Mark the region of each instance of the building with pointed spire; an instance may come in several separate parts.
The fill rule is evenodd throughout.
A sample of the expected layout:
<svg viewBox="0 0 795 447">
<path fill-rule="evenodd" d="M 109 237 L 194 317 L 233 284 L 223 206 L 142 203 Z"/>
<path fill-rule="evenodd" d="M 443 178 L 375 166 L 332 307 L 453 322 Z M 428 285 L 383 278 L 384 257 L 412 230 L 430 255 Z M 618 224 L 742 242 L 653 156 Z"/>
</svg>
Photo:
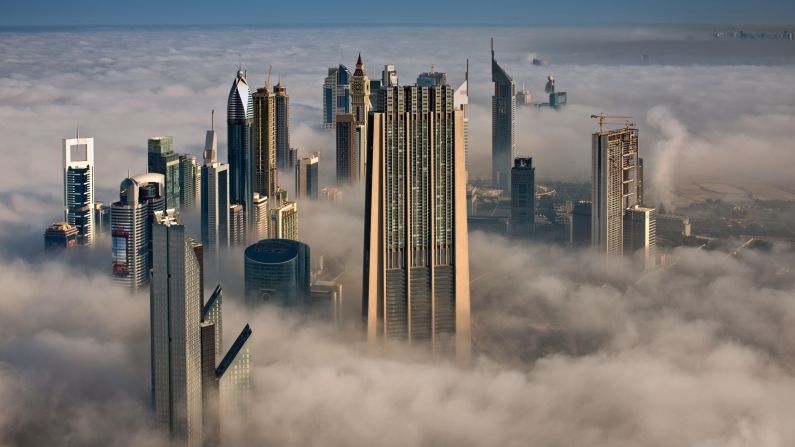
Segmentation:
<svg viewBox="0 0 795 447">
<path fill-rule="evenodd" d="M 494 87 L 494 92 L 492 98 L 492 185 L 510 194 L 510 172 L 515 153 L 515 128 L 516 100 L 515 83 L 509 74 L 496 62 L 492 38 L 491 51 L 492 80 Z"/>
<path fill-rule="evenodd" d="M 286 87 L 280 78 L 274 89 L 275 105 L 275 130 L 276 152 L 276 161 L 279 170 L 288 170 L 291 168 L 290 159 L 290 108 L 289 97 Z"/>
<path fill-rule="evenodd" d="M 351 79 L 351 98 L 352 112 L 357 122 L 366 126 L 368 114 L 371 109 L 370 96 L 370 83 L 362 60 L 361 53 L 359 53 L 356 64 L 356 68 Z"/>
<path fill-rule="evenodd" d="M 217 159 L 217 137 L 214 128 L 214 110 L 212 116 L 211 129 L 206 132 L 205 148 L 203 152 L 204 164 L 201 169 L 201 237 L 207 253 L 214 254 L 219 247 L 229 247 L 229 216 L 228 211 L 230 204 L 230 192 L 229 166 L 223 163 L 219 163 Z"/>
<path fill-rule="evenodd" d="M 253 108 L 253 98 L 246 79 L 246 72 L 239 68 L 229 93 L 227 105 L 227 134 L 228 142 L 227 146 L 229 169 L 229 182 L 230 186 L 229 193 L 231 203 L 245 204 L 247 196 L 247 188 L 250 181 L 248 173 L 252 142 Z"/>
<path fill-rule="evenodd" d="M 324 81 L 323 90 L 323 126 L 327 129 L 335 129 L 336 117 L 341 114 L 346 114 L 351 112 L 350 99 L 350 87 L 351 73 L 344 64 L 340 64 L 336 67 L 329 67 L 328 74 Z"/>
<path fill-rule="evenodd" d="M 63 179 L 63 190 L 64 218 L 66 222 L 77 230 L 77 245 L 90 246 L 94 244 L 95 236 L 94 195 L 94 138 L 80 138 L 78 128 L 76 138 L 62 139 Z"/>
<path fill-rule="evenodd" d="M 455 351 L 461 360 L 470 357 L 470 337 L 469 274 L 466 197 L 466 175 L 464 153 L 463 113 L 454 106 L 453 89 L 448 85 L 421 87 L 415 85 L 382 88 L 379 93 L 384 109 L 370 115 L 366 181 L 362 311 L 370 341 L 381 338 L 405 340 L 413 344 L 429 344 L 435 352 Z"/>
</svg>

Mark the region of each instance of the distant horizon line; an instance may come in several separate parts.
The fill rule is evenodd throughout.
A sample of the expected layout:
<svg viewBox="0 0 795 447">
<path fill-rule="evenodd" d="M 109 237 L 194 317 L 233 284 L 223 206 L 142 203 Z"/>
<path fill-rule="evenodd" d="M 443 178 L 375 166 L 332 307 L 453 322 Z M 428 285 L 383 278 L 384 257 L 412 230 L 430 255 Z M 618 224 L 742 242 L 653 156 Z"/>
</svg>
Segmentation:
<svg viewBox="0 0 795 447">
<path fill-rule="evenodd" d="M 343 28 L 347 27 L 370 28 L 388 27 L 395 28 L 424 27 L 442 27 L 453 28 L 476 27 L 529 28 L 555 28 L 578 27 L 593 28 L 642 26 L 657 27 L 710 28 L 716 29 L 728 27 L 739 30 L 744 27 L 762 28 L 783 31 L 795 31 L 795 25 L 756 22 L 740 23 L 714 23 L 692 22 L 652 21 L 618 21 L 614 22 L 582 22 L 536 23 L 528 22 L 524 23 L 466 22 L 436 23 L 431 22 L 411 23 L 403 23 L 391 22 L 362 24 L 353 22 L 325 23 L 302 22 L 274 24 L 262 23 L 236 24 L 180 23 L 146 24 L 65 24 L 49 25 L 45 24 L 25 25 L 0 25 L 0 32 L 15 31 L 39 31 L 62 30 L 91 29 L 130 29 L 199 28 L 258 28 L 265 27 L 282 29 L 294 27 L 303 28 Z"/>
</svg>

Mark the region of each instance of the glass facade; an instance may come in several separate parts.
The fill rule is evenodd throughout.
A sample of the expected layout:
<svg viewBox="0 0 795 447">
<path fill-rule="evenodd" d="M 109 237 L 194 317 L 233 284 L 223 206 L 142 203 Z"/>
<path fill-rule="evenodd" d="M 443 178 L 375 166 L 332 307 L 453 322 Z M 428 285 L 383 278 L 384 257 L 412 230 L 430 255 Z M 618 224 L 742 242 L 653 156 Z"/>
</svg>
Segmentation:
<svg viewBox="0 0 795 447">
<path fill-rule="evenodd" d="M 266 302 L 274 302 L 286 305 L 296 305 L 305 303 L 309 298 L 310 276 L 310 251 L 307 245 L 298 241 L 281 239 L 266 239 L 249 246 L 245 251 L 245 284 L 246 302 L 251 305 Z"/>
</svg>

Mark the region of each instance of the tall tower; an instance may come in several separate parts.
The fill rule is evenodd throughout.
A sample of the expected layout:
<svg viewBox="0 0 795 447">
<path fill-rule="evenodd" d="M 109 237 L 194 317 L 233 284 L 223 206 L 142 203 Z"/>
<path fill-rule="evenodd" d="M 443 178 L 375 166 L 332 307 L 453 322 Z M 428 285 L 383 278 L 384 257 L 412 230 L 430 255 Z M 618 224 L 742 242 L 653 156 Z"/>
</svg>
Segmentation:
<svg viewBox="0 0 795 447">
<path fill-rule="evenodd" d="M 290 110 L 289 97 L 286 86 L 280 80 L 274 88 L 275 102 L 275 128 L 276 150 L 276 157 L 278 169 L 287 171 L 290 167 Z"/>
<path fill-rule="evenodd" d="M 304 196 L 314 200 L 318 200 L 319 188 L 318 180 L 319 170 L 319 154 L 315 153 L 304 157 L 297 162 L 295 171 L 296 191 L 296 198 Z"/>
<path fill-rule="evenodd" d="M 152 228 L 156 212 L 165 210 L 164 175 L 156 173 L 149 173 L 127 178 L 121 182 L 119 200 L 111 205 L 112 257 L 112 271 L 114 279 L 133 289 L 138 289 L 147 283 L 152 262 L 151 242 L 152 238 Z"/>
<path fill-rule="evenodd" d="M 185 154 L 179 154 L 181 186 L 180 184 L 180 205 L 186 209 L 192 209 L 195 207 L 200 195 L 201 170 L 197 160 L 197 156 Z"/>
<path fill-rule="evenodd" d="M 228 158 L 230 178 L 230 199 L 232 203 L 244 204 L 247 197 L 247 186 L 250 181 L 248 174 L 249 158 L 251 154 L 253 114 L 253 99 L 246 78 L 246 73 L 240 68 L 229 92 L 227 107 L 227 118 Z"/>
<path fill-rule="evenodd" d="M 148 165 L 148 172 L 153 173 L 158 173 L 164 175 L 165 181 L 165 187 L 166 209 L 174 209 L 179 213 L 182 179 L 181 181 L 180 156 L 173 151 L 173 137 L 169 136 L 157 136 L 148 139 L 147 145 Z"/>
<path fill-rule="evenodd" d="M 514 165 L 511 171 L 511 229 L 513 234 L 522 237 L 528 237 L 532 235 L 534 229 L 535 207 L 535 183 L 534 178 L 535 170 L 532 164 L 532 158 L 528 157 L 517 157 L 514 161 Z"/>
<path fill-rule="evenodd" d="M 466 71 L 464 80 L 454 92 L 454 104 L 456 108 L 461 111 L 464 117 L 464 149 L 466 164 L 467 174 L 470 170 L 469 147 L 469 120 L 467 111 L 468 105 L 468 84 L 469 64 L 469 60 L 467 59 Z"/>
<path fill-rule="evenodd" d="M 628 126 L 621 129 L 595 132 L 592 137 L 592 245 L 601 253 L 621 256 L 623 252 L 623 233 L 624 211 L 638 205 L 638 170 L 639 166 L 638 151 L 638 130 Z"/>
<path fill-rule="evenodd" d="M 340 64 L 336 67 L 329 67 L 328 74 L 324 81 L 323 90 L 323 124 L 325 129 L 334 129 L 337 115 L 350 113 L 350 83 L 351 73 L 344 64 Z"/>
<path fill-rule="evenodd" d="M 416 86 L 386 87 L 379 92 L 384 109 L 371 115 L 368 133 L 368 158 L 366 186 L 363 283 L 363 312 L 369 340 L 381 338 L 403 339 L 416 344 L 428 342 L 438 353 L 454 349 L 461 360 L 470 357 L 469 273 L 466 201 L 466 180 L 462 113 L 454 108 L 452 87 L 445 85 L 421 87 Z"/>
<path fill-rule="evenodd" d="M 358 184 L 364 165 L 361 161 L 361 151 L 366 148 L 364 144 L 365 140 L 366 128 L 357 124 L 356 120 L 353 114 L 342 114 L 337 116 L 336 121 L 336 177 L 338 185 L 351 184 Z"/>
<path fill-rule="evenodd" d="M 492 182 L 494 186 L 500 188 L 509 194 L 511 163 L 515 155 L 515 118 L 516 106 L 514 81 L 496 61 L 492 39 L 491 51 L 492 79 L 494 86 L 494 93 L 492 97 Z"/>
<path fill-rule="evenodd" d="M 76 137 L 62 140 L 63 168 L 64 218 L 69 225 L 77 229 L 77 245 L 93 246 L 95 235 L 94 196 L 94 138 L 80 138 L 78 129 Z"/>
<path fill-rule="evenodd" d="M 229 168 L 227 164 L 219 163 L 217 159 L 217 138 L 214 128 L 214 118 L 210 130 L 207 131 L 206 136 L 205 148 L 203 153 L 204 161 L 201 172 L 201 233 L 202 241 L 208 254 L 214 254 L 218 247 L 229 247 L 229 216 L 228 211 L 230 204 L 229 186 L 230 188 Z"/>
<path fill-rule="evenodd" d="M 276 97 L 269 89 L 267 83 L 264 87 L 260 88 L 253 94 L 254 112 L 253 139 L 254 139 L 252 160 L 253 174 L 253 192 L 269 198 L 273 197 L 276 191 L 277 179 L 276 120 Z"/>
<path fill-rule="evenodd" d="M 151 358 L 153 396 L 156 422 L 158 427 L 169 434 L 173 445 L 202 447 L 203 424 L 202 415 L 202 394 L 200 321 L 202 310 L 202 293 L 201 289 L 202 263 L 201 245 L 186 236 L 185 226 L 177 224 L 171 211 L 156 213 L 153 228 L 153 259 L 150 288 Z"/>
<path fill-rule="evenodd" d="M 370 83 L 364 68 L 364 65 L 362 61 L 361 54 L 359 54 L 353 76 L 351 79 L 351 101 L 353 114 L 358 123 L 366 125 L 368 114 L 371 108 L 370 99 Z"/>
</svg>

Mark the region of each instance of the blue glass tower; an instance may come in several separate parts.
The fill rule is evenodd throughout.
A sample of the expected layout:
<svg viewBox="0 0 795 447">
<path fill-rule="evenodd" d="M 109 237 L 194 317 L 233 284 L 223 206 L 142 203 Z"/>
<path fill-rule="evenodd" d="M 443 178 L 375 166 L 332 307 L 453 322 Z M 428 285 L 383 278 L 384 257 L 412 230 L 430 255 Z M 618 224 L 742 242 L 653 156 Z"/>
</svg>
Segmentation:
<svg viewBox="0 0 795 447">
<path fill-rule="evenodd" d="M 230 173 L 229 185 L 230 201 L 234 203 L 245 204 L 247 186 L 249 179 L 247 166 L 248 166 L 252 145 L 253 103 L 252 95 L 246 80 L 246 73 L 239 69 L 229 93 L 227 108 L 228 146 L 228 161 Z"/>
</svg>

